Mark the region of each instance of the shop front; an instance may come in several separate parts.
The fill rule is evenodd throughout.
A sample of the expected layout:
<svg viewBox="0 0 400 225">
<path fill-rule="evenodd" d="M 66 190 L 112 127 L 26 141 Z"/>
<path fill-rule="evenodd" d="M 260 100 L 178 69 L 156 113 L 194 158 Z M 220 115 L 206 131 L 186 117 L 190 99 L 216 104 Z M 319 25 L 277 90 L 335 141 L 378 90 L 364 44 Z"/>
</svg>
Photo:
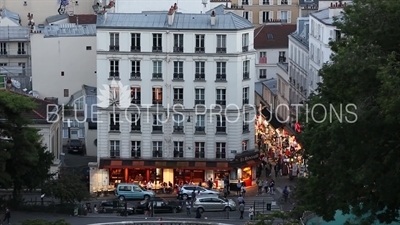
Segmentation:
<svg viewBox="0 0 400 225">
<path fill-rule="evenodd" d="M 256 180 L 256 172 L 257 166 L 261 164 L 260 153 L 261 152 L 253 150 L 249 150 L 243 152 L 236 155 L 234 159 L 231 163 L 231 167 L 233 167 L 237 168 L 238 181 L 239 180 L 245 183 L 246 186 L 250 186 L 254 184 Z"/>
</svg>

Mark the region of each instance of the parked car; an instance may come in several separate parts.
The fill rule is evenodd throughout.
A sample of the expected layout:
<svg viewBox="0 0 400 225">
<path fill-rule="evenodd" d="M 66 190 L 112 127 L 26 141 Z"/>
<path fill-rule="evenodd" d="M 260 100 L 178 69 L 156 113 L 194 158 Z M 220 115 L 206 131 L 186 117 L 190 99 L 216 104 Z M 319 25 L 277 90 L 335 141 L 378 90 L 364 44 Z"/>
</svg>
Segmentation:
<svg viewBox="0 0 400 225">
<path fill-rule="evenodd" d="M 156 194 L 152 191 L 146 190 L 140 186 L 136 184 L 123 183 L 119 183 L 115 191 L 115 195 L 122 201 L 126 199 L 145 199 L 154 198 Z"/>
<path fill-rule="evenodd" d="M 83 154 L 84 152 L 84 147 L 81 141 L 77 139 L 70 139 L 68 142 L 68 152 L 70 153 L 74 152 L 72 153 L 78 153 Z"/>
<path fill-rule="evenodd" d="M 98 210 L 99 213 L 112 213 L 116 212 L 120 213 L 125 211 L 125 208 L 124 203 L 122 203 L 118 201 L 102 201 L 100 206 Z M 135 213 L 135 207 L 131 204 L 128 203 L 127 205 L 127 209 L 128 215 L 131 215 Z"/>
<path fill-rule="evenodd" d="M 231 199 L 227 199 L 222 197 L 216 196 L 210 195 L 212 196 L 200 196 L 196 197 L 196 200 L 194 201 L 192 211 L 194 211 L 199 210 L 200 212 L 211 211 L 235 211 L 236 209 L 236 203 Z"/>
<path fill-rule="evenodd" d="M 153 198 L 155 199 L 145 200 L 144 200 L 138 203 L 138 204 L 136 207 L 136 212 L 139 213 L 144 213 L 147 207 L 151 200 L 153 202 L 154 212 L 157 213 L 164 213 L 168 212 L 177 213 L 181 211 L 183 209 L 182 208 L 179 204 L 179 202 L 171 201 L 161 198 Z"/>
<path fill-rule="evenodd" d="M 194 189 L 196 194 L 196 196 L 199 192 L 200 196 L 205 195 L 217 195 L 221 194 L 217 191 L 209 190 L 199 186 L 187 185 L 185 185 L 181 187 L 179 192 L 177 196 L 178 199 L 184 200 L 191 199 L 191 195 L 193 191 Z"/>
</svg>

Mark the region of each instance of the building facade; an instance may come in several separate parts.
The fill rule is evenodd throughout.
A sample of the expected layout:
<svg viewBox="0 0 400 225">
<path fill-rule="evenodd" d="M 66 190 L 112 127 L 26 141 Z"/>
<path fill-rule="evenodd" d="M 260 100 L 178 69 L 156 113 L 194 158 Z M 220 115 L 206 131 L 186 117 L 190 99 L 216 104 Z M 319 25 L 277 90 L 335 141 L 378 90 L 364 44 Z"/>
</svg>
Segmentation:
<svg viewBox="0 0 400 225">
<path fill-rule="evenodd" d="M 288 35 L 296 30 L 296 25 L 288 24 L 274 23 L 270 23 L 257 28 L 254 33 L 254 47 L 256 50 L 257 59 L 256 60 L 256 66 L 257 76 L 259 80 L 264 80 L 272 78 L 276 78 L 277 70 L 278 68 L 277 63 L 284 63 L 287 61 L 288 43 Z"/>
<path fill-rule="evenodd" d="M 252 41 L 254 28 L 250 22 L 232 13 L 222 14 L 195 14 L 175 13 L 173 7 L 168 13 L 124 14 L 106 14 L 98 17 L 97 32 L 97 78 L 98 96 L 97 135 L 98 159 L 97 164 L 91 164 L 91 190 L 115 185 L 121 182 L 148 181 L 180 183 L 192 181 L 196 183 L 211 179 L 218 181 L 226 175 L 235 181 L 239 178 L 251 183 L 255 175 L 254 166 L 259 156 L 254 150 L 254 127 L 251 121 L 255 114 L 254 109 L 247 105 L 254 102 L 255 54 Z M 111 91 L 111 102 L 104 98 Z M 130 97 L 127 103 L 123 96 Z M 114 106 L 109 105 L 114 102 Z"/>
<path fill-rule="evenodd" d="M 40 98 L 51 97 L 57 98 L 60 104 L 65 104 L 70 100 L 70 96 L 81 89 L 83 84 L 94 86 L 96 85 L 96 24 L 85 25 L 67 24 L 56 24 L 51 26 L 37 27 L 31 35 L 32 74 L 32 88 L 38 93 Z"/>
</svg>

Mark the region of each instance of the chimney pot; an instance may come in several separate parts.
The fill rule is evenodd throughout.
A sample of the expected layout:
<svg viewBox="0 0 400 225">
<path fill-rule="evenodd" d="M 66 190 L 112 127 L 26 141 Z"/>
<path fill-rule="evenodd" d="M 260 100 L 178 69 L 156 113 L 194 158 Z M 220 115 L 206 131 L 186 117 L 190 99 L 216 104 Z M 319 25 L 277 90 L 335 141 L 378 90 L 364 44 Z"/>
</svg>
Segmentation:
<svg viewBox="0 0 400 225">
<path fill-rule="evenodd" d="M 211 26 L 214 26 L 216 22 L 216 16 L 215 11 L 212 11 L 211 16 Z"/>
</svg>

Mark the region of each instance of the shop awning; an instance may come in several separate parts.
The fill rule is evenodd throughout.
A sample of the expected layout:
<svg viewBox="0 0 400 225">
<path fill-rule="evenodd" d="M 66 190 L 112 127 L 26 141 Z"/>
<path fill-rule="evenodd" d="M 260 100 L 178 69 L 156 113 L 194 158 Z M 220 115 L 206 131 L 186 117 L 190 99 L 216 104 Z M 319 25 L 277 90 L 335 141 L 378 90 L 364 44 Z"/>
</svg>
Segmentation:
<svg viewBox="0 0 400 225">
<path fill-rule="evenodd" d="M 230 162 L 231 167 L 239 168 L 247 166 L 253 166 L 258 165 L 261 161 L 260 156 L 260 152 L 255 150 L 248 150 L 241 153 L 237 154 L 236 153 L 234 160 Z"/>
<path fill-rule="evenodd" d="M 225 161 L 221 162 L 222 161 L 197 161 L 200 159 L 192 160 L 162 160 L 147 159 L 149 160 L 131 159 L 100 159 L 100 168 L 132 168 L 130 169 L 137 168 L 168 168 L 191 169 L 205 169 L 214 170 L 229 169 L 229 162 Z"/>
<path fill-rule="evenodd" d="M 275 114 L 270 112 L 267 108 L 263 108 L 261 112 L 262 114 L 271 125 L 275 128 L 279 128 L 283 126 L 284 125 L 277 120 L 279 119 L 277 119 Z"/>
</svg>

